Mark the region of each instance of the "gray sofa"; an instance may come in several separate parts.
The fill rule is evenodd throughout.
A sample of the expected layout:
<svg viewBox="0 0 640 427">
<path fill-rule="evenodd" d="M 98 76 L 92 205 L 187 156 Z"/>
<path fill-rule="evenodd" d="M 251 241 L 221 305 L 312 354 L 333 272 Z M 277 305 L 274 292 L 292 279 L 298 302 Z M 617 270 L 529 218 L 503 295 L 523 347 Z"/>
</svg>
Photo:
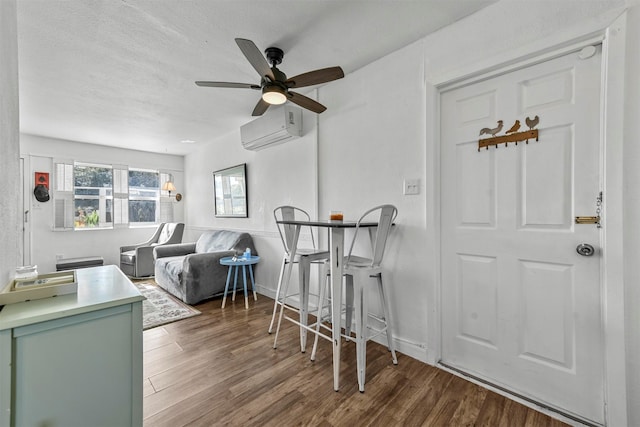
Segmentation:
<svg viewBox="0 0 640 427">
<path fill-rule="evenodd" d="M 201 301 L 223 293 L 229 268 L 218 263 L 221 258 L 243 253 L 246 248 L 250 248 L 253 256 L 257 254 L 251 234 L 226 230 L 204 231 L 196 243 L 188 243 L 160 246 L 154 247 L 155 267 L 155 281 L 159 286 L 188 304 L 195 304 Z"/>
</svg>

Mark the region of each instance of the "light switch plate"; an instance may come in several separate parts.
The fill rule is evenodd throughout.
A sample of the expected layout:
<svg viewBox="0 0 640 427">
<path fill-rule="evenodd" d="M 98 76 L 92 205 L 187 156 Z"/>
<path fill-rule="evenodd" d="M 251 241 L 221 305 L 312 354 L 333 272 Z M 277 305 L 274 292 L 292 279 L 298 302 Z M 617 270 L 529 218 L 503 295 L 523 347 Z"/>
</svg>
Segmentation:
<svg viewBox="0 0 640 427">
<path fill-rule="evenodd" d="M 404 195 L 416 195 L 420 193 L 420 180 L 418 179 L 405 179 L 404 182 L 404 192 L 403 190 Z"/>
</svg>

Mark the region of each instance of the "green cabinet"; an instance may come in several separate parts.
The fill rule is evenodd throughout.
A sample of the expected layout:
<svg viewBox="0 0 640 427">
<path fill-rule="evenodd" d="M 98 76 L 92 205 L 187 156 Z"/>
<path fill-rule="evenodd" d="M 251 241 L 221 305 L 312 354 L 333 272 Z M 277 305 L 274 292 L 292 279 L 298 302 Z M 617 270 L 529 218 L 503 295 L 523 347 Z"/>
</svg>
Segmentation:
<svg viewBox="0 0 640 427">
<path fill-rule="evenodd" d="M 0 426 L 93 426 L 142 426 L 142 302 L 143 298 L 127 278 L 114 266 L 107 266 L 78 270 L 78 294 L 8 305 L 0 313 Z"/>
</svg>

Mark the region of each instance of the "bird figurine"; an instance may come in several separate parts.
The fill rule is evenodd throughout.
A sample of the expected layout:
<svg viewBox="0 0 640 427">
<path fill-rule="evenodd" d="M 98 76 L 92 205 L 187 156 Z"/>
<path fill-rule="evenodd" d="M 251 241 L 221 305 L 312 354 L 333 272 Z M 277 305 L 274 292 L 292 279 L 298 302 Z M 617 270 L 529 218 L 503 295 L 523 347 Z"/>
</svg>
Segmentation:
<svg viewBox="0 0 640 427">
<path fill-rule="evenodd" d="M 525 120 L 526 124 L 529 128 L 531 130 L 537 126 L 539 122 L 539 118 L 537 115 L 532 119 L 531 120 L 528 116 Z"/>
<path fill-rule="evenodd" d="M 502 130 L 503 126 L 503 120 L 499 120 L 497 121 L 498 125 L 497 127 L 492 129 L 490 128 L 485 128 L 481 129 L 479 135 L 481 135 L 485 134 L 494 136 Z"/>
<path fill-rule="evenodd" d="M 510 129 L 505 132 L 506 134 L 513 133 L 518 131 L 520 127 L 520 121 L 518 120 L 516 120 L 514 124 Z"/>
</svg>

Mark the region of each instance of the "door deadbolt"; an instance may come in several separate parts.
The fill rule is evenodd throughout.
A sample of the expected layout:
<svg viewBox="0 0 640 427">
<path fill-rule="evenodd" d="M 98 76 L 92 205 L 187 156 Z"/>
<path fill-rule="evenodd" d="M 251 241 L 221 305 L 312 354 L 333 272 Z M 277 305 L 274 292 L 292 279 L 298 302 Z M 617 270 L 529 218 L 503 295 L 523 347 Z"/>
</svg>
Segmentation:
<svg viewBox="0 0 640 427">
<path fill-rule="evenodd" d="M 575 223 L 578 224 L 595 224 L 599 226 L 600 224 L 600 216 L 576 216 L 575 219 Z"/>
<path fill-rule="evenodd" d="M 589 244 L 583 243 L 579 244 L 576 248 L 576 250 L 579 255 L 586 256 L 588 257 L 593 255 L 595 252 L 595 250 L 593 246 Z"/>
</svg>

